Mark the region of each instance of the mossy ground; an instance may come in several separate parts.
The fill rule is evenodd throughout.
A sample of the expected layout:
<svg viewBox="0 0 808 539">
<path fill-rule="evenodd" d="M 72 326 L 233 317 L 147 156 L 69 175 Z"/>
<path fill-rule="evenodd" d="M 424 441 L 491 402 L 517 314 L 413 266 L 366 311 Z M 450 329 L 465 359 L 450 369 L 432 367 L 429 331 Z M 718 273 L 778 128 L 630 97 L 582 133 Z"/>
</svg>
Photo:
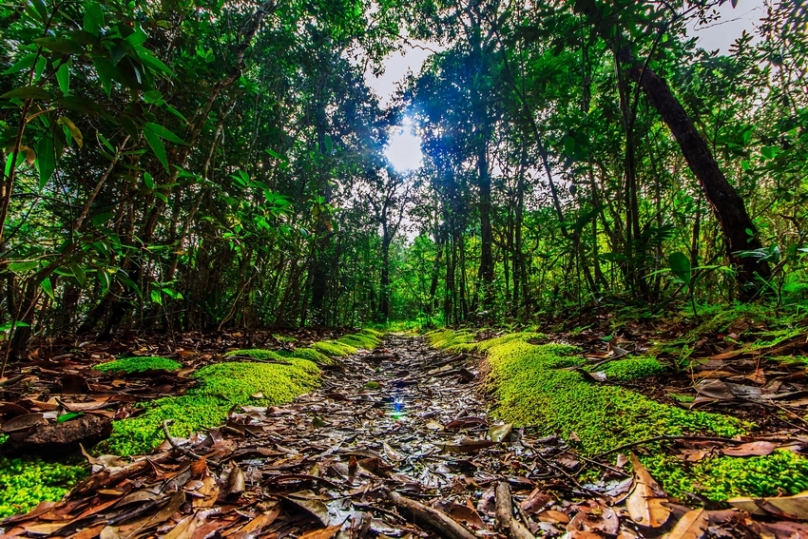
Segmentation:
<svg viewBox="0 0 808 539">
<path fill-rule="evenodd" d="M 498 399 L 495 414 L 506 421 L 537 426 L 547 434 L 558 433 L 568 440 L 577 436 L 579 450 L 586 455 L 593 455 L 625 444 L 660 435 L 707 434 L 729 437 L 747 433 L 754 426 L 725 415 L 690 411 L 662 404 L 622 387 L 591 383 L 581 373 L 567 368 L 586 364 L 577 347 L 560 344 L 535 345 L 526 341 L 536 340 L 536 333 L 517 333 L 474 343 L 473 333 L 442 330 L 426 334 L 433 346 L 452 350 L 461 347 L 487 352 L 489 386 Z M 778 492 L 794 494 L 807 487 L 808 460 L 789 453 L 780 452 L 767 457 L 741 458 L 719 457 L 689 466 L 674 457 L 652 456 L 644 459 L 654 475 L 674 497 L 694 492 L 714 500 L 740 495 L 771 495 Z M 615 362 L 611 368 L 615 377 L 636 378 L 647 373 L 655 374 L 664 366 L 649 357 Z"/>
<path fill-rule="evenodd" d="M 146 356 L 148 357 L 132 357 L 122 358 L 109 362 L 99 364 L 92 367 L 96 370 L 104 372 L 123 372 L 130 373 L 142 372 L 150 370 L 158 370 L 173 371 L 178 370 L 182 367 L 180 363 L 170 359 L 161 357 Z"/>
<path fill-rule="evenodd" d="M 185 395 L 163 398 L 141 405 L 146 411 L 140 415 L 115 422 L 112 436 L 95 447 L 95 451 L 127 455 L 146 453 L 164 441 L 162 422 L 167 419 L 173 420 L 170 429 L 172 436 L 184 436 L 222 423 L 233 406 L 250 404 L 271 405 L 283 404 L 320 385 L 318 364 L 332 363 L 330 355 L 339 356 L 355 353 L 357 348 L 343 342 L 322 341 L 309 348 L 300 348 L 293 351 L 279 351 L 255 349 L 233 351 L 229 355 L 248 356 L 258 359 L 272 359 L 293 364 L 285 365 L 268 363 L 226 362 L 204 367 L 194 374 L 200 383 Z M 59 500 L 81 479 L 88 474 L 86 466 L 44 461 L 37 458 L 0 458 L 0 518 L 29 511 L 43 500 Z M 153 357 L 131 357 L 97 365 L 95 369 L 107 371 L 141 372 L 149 369 L 178 370 L 182 365 L 167 358 Z M 364 330 L 344 340 L 373 348 L 379 344 L 384 333 L 372 330 Z M 331 354 L 323 353 L 322 349 L 337 352 Z"/>
<path fill-rule="evenodd" d="M 279 358 L 293 365 L 241 362 L 226 362 L 205 367 L 193 374 L 199 381 L 199 386 L 190 390 L 186 395 L 162 398 L 146 404 L 146 411 L 141 415 L 115 422 L 112 436 L 101 444 L 101 448 L 105 451 L 121 455 L 131 455 L 149 452 L 164 440 L 162 424 L 165 419 L 173 420 L 170 430 L 173 436 L 187 436 L 199 430 L 219 424 L 225 420 L 228 410 L 234 406 L 250 404 L 278 405 L 288 402 L 297 396 L 319 386 L 318 366 L 308 360 L 293 358 Z M 267 351 L 249 351 L 256 357 Z"/>
<path fill-rule="evenodd" d="M 603 369 L 599 369 L 606 374 L 608 380 L 619 381 L 630 381 L 648 377 L 661 375 L 668 371 L 668 367 L 654 357 L 630 357 L 607 363 Z"/>
<path fill-rule="evenodd" d="M 0 519 L 16 514 L 28 512 L 38 505 L 42 501 L 55 501 L 60 499 L 76 484 L 89 473 L 86 466 L 49 462 L 34 457 L 12 458 L 0 457 Z"/>
</svg>

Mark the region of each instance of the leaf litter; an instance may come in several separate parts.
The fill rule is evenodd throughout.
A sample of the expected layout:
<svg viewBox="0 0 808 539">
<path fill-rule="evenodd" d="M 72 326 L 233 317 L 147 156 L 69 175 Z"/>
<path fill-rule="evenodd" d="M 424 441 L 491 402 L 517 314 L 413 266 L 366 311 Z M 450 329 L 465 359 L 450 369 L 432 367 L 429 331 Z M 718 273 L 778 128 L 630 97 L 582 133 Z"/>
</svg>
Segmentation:
<svg viewBox="0 0 808 539">
<path fill-rule="evenodd" d="M 808 495 L 762 499 L 740 498 L 729 501 L 733 509 L 688 508 L 672 503 L 633 453 L 620 454 L 617 466 L 580 456 L 557 437 L 539 437 L 535 430 L 489 420 L 477 357 L 465 354 L 453 355 L 431 351 L 420 338 L 388 336 L 382 348 L 344 358 L 338 366 L 325 372 L 323 386 L 283 407 L 244 406 L 232 410 L 225 424 L 182 440 L 170 436 L 170 422 L 164 423 L 166 442 L 155 452 L 129 461 L 110 455 L 89 458 L 94 473 L 59 503 L 45 502 L 26 515 L 11 516 L 1 524 L 4 537 L 61 537 L 114 539 L 156 537 L 175 539 L 298 537 L 309 539 L 436 536 L 464 539 L 508 536 L 512 539 L 535 537 L 666 537 L 670 539 L 712 537 L 805 537 L 808 527 L 799 521 L 808 517 Z M 738 456 L 761 455 L 774 450 L 772 442 L 750 442 L 739 445 L 705 441 L 711 445 L 702 450 Z M 85 395 L 68 402 L 53 399 L 57 409 L 90 413 L 116 405 L 114 399 Z M 18 425 L 39 426 L 48 406 L 10 403 L 2 410 L 17 410 Z M 589 485 L 578 482 L 579 473 L 591 463 L 600 477 Z M 630 461 L 633 475 L 621 470 Z"/>
</svg>

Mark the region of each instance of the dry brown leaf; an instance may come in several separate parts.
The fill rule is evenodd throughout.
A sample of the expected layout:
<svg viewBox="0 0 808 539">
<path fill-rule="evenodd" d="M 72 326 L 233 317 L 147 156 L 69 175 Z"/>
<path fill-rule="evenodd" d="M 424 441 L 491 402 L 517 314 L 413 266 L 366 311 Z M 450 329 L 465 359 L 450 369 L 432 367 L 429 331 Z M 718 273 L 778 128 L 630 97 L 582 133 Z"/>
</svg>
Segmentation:
<svg viewBox="0 0 808 539">
<path fill-rule="evenodd" d="M 635 476 L 635 487 L 627 499 L 626 503 L 629 514 L 634 522 L 641 526 L 655 528 L 664 525 L 670 514 L 670 509 L 664 505 L 668 498 L 633 452 L 630 456 Z"/>
<path fill-rule="evenodd" d="M 619 528 L 619 518 L 613 509 L 595 500 L 591 500 L 578 505 L 578 512 L 567 525 L 566 529 L 570 532 L 584 531 L 601 533 L 607 535 L 616 535 Z"/>
<path fill-rule="evenodd" d="M 300 536 L 299 539 L 331 539 L 338 533 L 342 526 L 342 524 L 331 526 L 325 528 L 312 531 L 306 533 Z"/>
<path fill-rule="evenodd" d="M 188 539 L 192 538 L 200 522 L 198 519 L 198 515 L 191 515 L 180 520 L 168 533 L 163 536 L 163 539 Z"/>
<path fill-rule="evenodd" d="M 735 447 L 725 448 L 721 450 L 722 454 L 726 456 L 738 457 L 757 456 L 765 456 L 771 454 L 777 447 L 773 442 L 757 441 L 743 444 Z"/>
<path fill-rule="evenodd" d="M 706 511 L 703 508 L 690 511 L 681 518 L 669 535 L 667 539 L 700 539 L 706 532 L 709 523 Z"/>
<path fill-rule="evenodd" d="M 207 476 L 202 479 L 202 486 L 194 491 L 195 493 L 202 496 L 193 498 L 193 507 L 196 509 L 212 507 L 215 504 L 219 494 L 219 488 L 215 478 L 211 476 Z"/>
<path fill-rule="evenodd" d="M 566 524 L 570 523 L 570 517 L 564 513 L 556 510 L 548 509 L 550 510 L 543 511 L 537 515 L 538 521 L 544 522 Z"/>
<path fill-rule="evenodd" d="M 489 429 L 489 437 L 491 441 L 496 442 L 502 442 L 510 433 L 512 429 L 513 425 L 512 423 L 506 423 L 506 424 L 494 426 Z"/>
<path fill-rule="evenodd" d="M 263 513 L 233 533 L 232 532 L 233 539 L 243 539 L 249 537 L 255 537 L 264 529 L 272 524 L 278 517 L 281 511 L 281 504 L 277 504 L 264 513 Z M 231 535 L 231 534 L 223 534 L 226 535 Z"/>
<path fill-rule="evenodd" d="M 808 519 L 808 491 L 804 491 L 794 496 L 765 498 L 757 499 L 746 497 L 739 497 L 728 500 L 729 504 L 736 508 L 749 512 L 750 514 L 763 516 L 764 515 L 771 514 L 778 516 L 788 515 L 789 517 L 803 520 Z"/>
</svg>

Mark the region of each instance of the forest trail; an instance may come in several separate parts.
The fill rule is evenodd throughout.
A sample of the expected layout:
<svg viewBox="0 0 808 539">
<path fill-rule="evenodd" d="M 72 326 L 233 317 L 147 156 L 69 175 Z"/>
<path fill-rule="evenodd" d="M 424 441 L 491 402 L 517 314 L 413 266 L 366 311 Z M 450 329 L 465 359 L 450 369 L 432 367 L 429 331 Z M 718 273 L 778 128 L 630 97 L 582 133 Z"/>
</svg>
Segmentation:
<svg viewBox="0 0 808 539">
<path fill-rule="evenodd" d="M 796 522 L 755 523 L 745 511 L 692 509 L 669 502 L 634 454 L 619 458 L 617 466 L 580 456 L 557 436 L 538 437 L 534 428 L 499 424 L 487 416 L 488 404 L 483 385 L 485 367 L 478 355 L 435 352 L 422 337 L 388 335 L 377 349 L 347 356 L 324 370 L 322 386 L 284 406 L 245 406 L 233 407 L 225 424 L 186 441 L 169 437 L 170 423 L 164 423 L 166 442 L 156 452 L 128 463 L 114 456 L 89 457 L 97 469 L 60 503 L 45 502 L 29 513 L 4 520 L 4 537 L 66 537 L 111 539 L 161 537 L 170 539 L 247 538 L 257 537 L 318 539 L 380 537 L 443 537 L 465 539 L 488 536 L 530 539 L 536 536 L 575 538 L 619 537 L 634 538 L 670 531 L 670 537 L 701 537 L 708 526 L 715 537 L 789 537 L 808 528 Z M 631 460 L 635 472 L 623 468 Z"/>
<path fill-rule="evenodd" d="M 346 357 L 324 370 L 322 387 L 280 407 L 243 407 L 232 410 L 226 425 L 209 431 L 210 435 L 198 440 L 169 440 L 174 447 L 128 464 L 98 458 L 99 469 L 63 502 L 42 505 L 31 513 L 6 520 L 6 535 L 53 535 L 110 538 L 161 535 L 172 538 L 205 538 L 215 531 L 229 537 L 300 535 L 317 529 L 313 539 L 329 539 L 342 529 L 345 536 L 422 534 L 405 505 L 419 499 L 427 508 L 432 526 L 461 526 L 438 533 L 470 538 L 468 529 L 494 532 L 494 486 L 502 480 L 529 494 L 538 479 L 551 477 L 540 453 L 558 453 L 527 434 L 512 432 L 510 425 L 494 426 L 487 417 L 485 400 L 480 389 L 479 358 L 465 354 L 451 355 L 431 350 L 422 338 L 389 335 L 380 348 Z"/>
</svg>

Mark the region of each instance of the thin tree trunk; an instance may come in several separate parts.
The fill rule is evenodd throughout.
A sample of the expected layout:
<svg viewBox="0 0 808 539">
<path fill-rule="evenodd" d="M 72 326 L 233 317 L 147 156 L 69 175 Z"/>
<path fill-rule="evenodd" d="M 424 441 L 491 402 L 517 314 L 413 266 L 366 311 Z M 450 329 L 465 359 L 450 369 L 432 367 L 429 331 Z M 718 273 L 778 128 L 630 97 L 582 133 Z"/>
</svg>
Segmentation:
<svg viewBox="0 0 808 539">
<path fill-rule="evenodd" d="M 629 70 L 630 75 L 646 94 L 675 137 L 689 166 L 697 178 L 723 231 L 729 259 L 738 270 L 737 280 L 740 290 L 740 298 L 747 301 L 755 297 L 761 290 L 761 284 L 758 279 L 770 280 L 771 274 L 768 262 L 757 257 L 742 257 L 741 252 L 762 249 L 762 245 L 756 229 L 746 210 L 743 200 L 727 180 L 704 140 L 698 132 L 693 122 L 665 82 L 648 67 L 636 66 Z"/>
</svg>

